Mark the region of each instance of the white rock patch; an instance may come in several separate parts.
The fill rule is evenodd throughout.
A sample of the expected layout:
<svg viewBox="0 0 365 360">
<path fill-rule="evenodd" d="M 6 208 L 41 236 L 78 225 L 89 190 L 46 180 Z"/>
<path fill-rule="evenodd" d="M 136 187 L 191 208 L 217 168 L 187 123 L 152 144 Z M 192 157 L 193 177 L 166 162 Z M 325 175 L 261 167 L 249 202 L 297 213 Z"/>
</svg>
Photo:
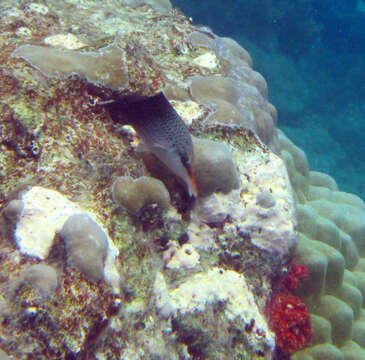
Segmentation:
<svg viewBox="0 0 365 360">
<path fill-rule="evenodd" d="M 77 50 L 82 48 L 86 46 L 86 44 L 81 41 L 74 35 L 70 33 L 66 33 L 68 34 L 58 34 L 49 36 L 44 39 L 44 43 L 47 45 L 53 46 L 55 47 L 59 47 L 71 50 Z"/>
<path fill-rule="evenodd" d="M 218 60 L 214 53 L 206 53 L 194 59 L 193 62 L 199 66 L 204 67 L 209 69 L 213 69 L 216 68 L 218 64 Z"/>
<path fill-rule="evenodd" d="M 176 241 L 169 241 L 168 245 L 167 243 L 168 248 L 163 254 L 163 260 L 166 268 L 171 269 L 181 269 L 179 268 L 191 269 L 198 265 L 200 256 L 196 249 L 190 244 L 183 244 L 181 247 Z"/>
<path fill-rule="evenodd" d="M 154 290 L 156 301 L 156 306 L 163 316 L 169 316 L 178 313 L 183 315 L 197 311 L 204 312 L 207 305 L 222 302 L 226 303 L 225 314 L 230 321 L 238 317 L 246 324 L 249 325 L 253 318 L 254 322 L 251 341 L 265 341 L 270 348 L 274 348 L 274 336 L 269 329 L 265 319 L 259 311 L 251 291 L 248 287 L 244 276 L 232 270 L 225 270 L 221 268 L 215 267 L 204 273 L 198 273 L 173 290 L 169 290 L 162 273 L 158 273 L 154 285 Z M 255 333 L 264 334 L 264 340 L 255 338 Z"/>
<path fill-rule="evenodd" d="M 17 244 L 21 252 L 26 255 L 35 256 L 43 260 L 47 257 L 54 242 L 56 233 L 60 231 L 68 218 L 76 213 L 85 212 L 81 207 L 67 199 L 64 195 L 54 190 L 43 188 L 36 185 L 23 195 L 21 200 L 24 206 L 21 214 L 17 222 L 14 236 Z M 92 213 L 88 213 L 93 220 L 100 226 L 107 236 L 108 246 L 108 250 L 104 266 L 104 279 L 117 290 L 119 286 L 119 281 L 120 277 L 116 267 L 115 260 L 119 253 L 103 226 L 97 220 L 97 216 Z"/>
<path fill-rule="evenodd" d="M 69 200 L 57 191 L 35 186 L 23 195 L 22 199 L 24 206 L 23 211 L 17 224 L 15 234 L 15 239 L 22 253 L 29 255 L 36 256 L 42 259 L 46 258 L 52 246 L 56 232 L 61 230 L 63 225 L 69 216 L 81 211 L 80 207 Z"/>
</svg>

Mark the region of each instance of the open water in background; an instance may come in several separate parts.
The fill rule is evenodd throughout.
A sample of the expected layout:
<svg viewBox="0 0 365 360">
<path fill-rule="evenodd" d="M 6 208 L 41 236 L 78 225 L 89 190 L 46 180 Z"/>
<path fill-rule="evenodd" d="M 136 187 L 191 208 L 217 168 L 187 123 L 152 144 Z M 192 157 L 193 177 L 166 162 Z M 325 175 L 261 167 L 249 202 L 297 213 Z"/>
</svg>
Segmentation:
<svg viewBox="0 0 365 360">
<path fill-rule="evenodd" d="M 311 169 L 327 173 L 335 178 L 341 190 L 354 193 L 365 199 L 365 0 L 210 0 L 203 1 L 189 0 L 172 0 L 174 7 L 178 7 L 196 23 L 210 26 L 216 34 L 233 38 L 249 51 L 254 61 L 254 68 L 264 76 L 269 85 L 269 100 L 277 107 L 279 127 L 307 154 Z"/>
</svg>

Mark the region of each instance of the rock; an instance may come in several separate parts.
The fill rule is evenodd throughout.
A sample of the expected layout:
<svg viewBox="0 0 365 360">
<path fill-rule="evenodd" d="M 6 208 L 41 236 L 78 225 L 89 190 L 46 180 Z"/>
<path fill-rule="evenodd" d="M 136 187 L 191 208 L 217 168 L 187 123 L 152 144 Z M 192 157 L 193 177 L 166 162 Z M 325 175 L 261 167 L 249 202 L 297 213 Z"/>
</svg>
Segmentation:
<svg viewBox="0 0 365 360">
<path fill-rule="evenodd" d="M 70 201 L 59 192 L 41 187 L 35 186 L 25 193 L 22 197 L 24 208 L 21 215 L 16 224 L 15 237 L 16 242 L 22 252 L 28 255 L 36 256 L 42 259 L 46 258 L 53 244 L 56 232 L 60 230 L 68 217 L 74 213 L 80 211 L 77 205 Z"/>
</svg>

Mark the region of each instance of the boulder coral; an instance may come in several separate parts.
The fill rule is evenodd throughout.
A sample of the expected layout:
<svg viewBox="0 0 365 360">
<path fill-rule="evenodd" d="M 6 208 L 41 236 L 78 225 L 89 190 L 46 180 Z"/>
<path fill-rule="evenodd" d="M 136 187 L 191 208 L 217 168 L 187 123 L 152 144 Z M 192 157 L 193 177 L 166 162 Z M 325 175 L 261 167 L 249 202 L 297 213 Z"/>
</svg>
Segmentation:
<svg viewBox="0 0 365 360">
<path fill-rule="evenodd" d="M 229 193 L 232 189 L 238 189 L 240 185 L 240 181 L 237 169 L 237 166 L 228 147 L 223 143 L 205 139 L 193 138 L 194 154 L 194 163 L 195 173 L 199 194 L 202 197 L 209 195 L 215 192 Z"/>
<path fill-rule="evenodd" d="M 31 266 L 24 270 L 24 271 L 20 278 L 20 281 L 28 286 L 35 288 L 39 292 L 41 296 L 45 297 L 54 293 L 58 285 L 57 274 L 56 270 L 52 266 L 41 264 L 37 264 Z"/>
<path fill-rule="evenodd" d="M 103 230 L 88 214 L 82 213 L 76 213 L 67 219 L 59 233 L 66 243 L 67 259 L 68 263 L 77 269 L 92 281 L 98 281 L 104 276 L 104 266 L 108 250 L 108 243 L 107 236 Z"/>
<path fill-rule="evenodd" d="M 194 99 L 210 108 L 210 114 L 205 121 L 205 126 L 212 124 L 222 124 L 226 126 L 247 128 L 255 131 L 262 141 L 275 151 L 277 150 L 276 134 L 274 130 L 277 119 L 277 113 L 275 107 L 267 101 L 268 88 L 265 79 L 258 73 L 252 69 L 252 60 L 248 52 L 232 39 L 219 37 L 204 29 L 198 32 L 194 32 L 189 35 L 189 40 L 192 46 L 203 47 L 213 50 L 216 56 L 222 63 L 227 77 L 206 77 L 195 76 L 190 78 L 190 92 Z"/>
<path fill-rule="evenodd" d="M 299 241 L 295 253 L 298 262 L 308 267 L 310 276 L 297 288 L 297 293 L 305 302 L 311 315 L 313 326 L 313 336 L 308 348 L 300 351 L 291 357 L 295 360 L 308 359 L 313 360 L 326 358 L 327 359 L 358 359 L 365 358 L 365 350 L 362 338 L 364 325 L 363 321 L 365 289 L 364 285 L 365 273 L 364 263 L 365 215 L 365 203 L 355 195 L 339 191 L 335 180 L 326 174 L 310 171 L 305 154 L 288 139 L 283 133 L 278 132 L 281 155 L 286 163 L 290 178 L 297 200 Z"/>
<path fill-rule="evenodd" d="M 111 188 L 112 197 L 115 202 L 131 214 L 136 216 L 147 204 L 156 204 L 161 210 L 166 211 L 170 205 L 170 196 L 166 188 L 162 182 L 155 178 L 145 176 L 133 180 L 131 177 L 120 177 L 115 180 Z"/>
<path fill-rule="evenodd" d="M 208 77 L 195 76 L 189 79 L 190 83 L 190 91 L 192 96 L 195 101 L 208 107 L 211 111 L 202 124 L 206 127 L 211 127 L 215 125 L 221 125 L 226 127 L 250 129 L 259 136 L 261 140 L 275 150 L 275 143 L 274 120 L 270 113 L 271 109 L 268 102 L 261 95 L 257 88 L 234 78 L 214 76 Z"/>
</svg>

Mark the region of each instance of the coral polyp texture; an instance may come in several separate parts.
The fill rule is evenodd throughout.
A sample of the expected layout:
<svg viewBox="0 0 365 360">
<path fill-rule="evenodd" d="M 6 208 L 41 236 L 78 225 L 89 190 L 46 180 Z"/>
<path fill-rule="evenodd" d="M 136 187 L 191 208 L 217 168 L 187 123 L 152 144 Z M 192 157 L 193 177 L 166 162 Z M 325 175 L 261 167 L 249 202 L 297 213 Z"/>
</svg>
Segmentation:
<svg viewBox="0 0 365 360">
<path fill-rule="evenodd" d="M 309 277 L 298 286 L 296 293 L 305 303 L 311 316 L 313 335 L 307 348 L 296 353 L 292 358 L 296 360 L 307 359 L 311 360 L 322 359 L 365 359 L 364 324 L 365 305 L 364 301 L 365 293 L 365 255 L 364 251 L 365 235 L 365 203 L 355 195 L 339 191 L 334 179 L 323 173 L 309 171 L 306 155 L 288 139 L 282 132 L 278 132 L 281 156 L 285 160 L 297 201 L 299 241 L 295 253 L 298 262 L 309 268 Z"/>
<path fill-rule="evenodd" d="M 362 201 L 354 196 L 337 191 L 335 181 L 326 175 L 309 172 L 304 154 L 276 130 L 276 109 L 267 100 L 267 85 L 263 77 L 253 70 L 251 56 L 233 40 L 216 36 L 210 29 L 195 26 L 166 0 L 87 1 L 78 3 L 70 0 L 41 3 L 5 0 L 1 4 L 0 44 L 1 48 L 0 93 L 0 259 L 0 347 L 11 359 L 74 359 L 273 359 L 277 343 L 287 355 L 277 326 L 270 326 L 266 311 L 275 283 L 295 251 L 298 260 L 310 269 L 310 280 L 305 280 L 284 302 L 288 306 L 301 296 L 310 312 L 314 331 L 309 347 L 294 355 L 320 359 L 322 353 L 360 354 L 363 346 L 364 314 L 362 299 L 364 288 Z M 188 169 L 192 165 L 198 190 L 196 199 L 190 197 L 186 177 L 178 175 L 174 162 L 163 160 L 145 144 L 156 129 L 153 123 L 133 129 L 127 118 L 116 119 L 104 104 L 125 95 L 152 97 L 161 92 L 179 116 L 180 128 L 190 133 L 194 152 L 187 157 L 177 149 L 177 159 Z M 161 151 L 170 152 L 171 143 L 163 143 Z M 138 115 L 154 120 L 155 110 L 151 113 Z M 175 129 L 164 126 L 172 140 Z"/>
</svg>

